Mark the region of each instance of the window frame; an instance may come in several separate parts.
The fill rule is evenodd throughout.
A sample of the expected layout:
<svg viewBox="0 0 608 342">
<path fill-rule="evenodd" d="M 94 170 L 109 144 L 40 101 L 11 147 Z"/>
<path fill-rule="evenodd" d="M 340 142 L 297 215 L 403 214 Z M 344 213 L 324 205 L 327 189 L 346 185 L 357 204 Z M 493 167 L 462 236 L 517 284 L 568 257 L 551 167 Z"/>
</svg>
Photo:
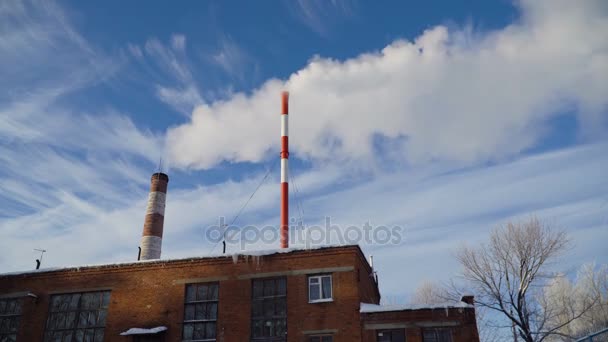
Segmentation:
<svg viewBox="0 0 608 342">
<path fill-rule="evenodd" d="M 287 277 L 253 278 L 251 284 L 251 313 L 250 320 L 251 324 L 250 333 L 250 341 L 255 342 L 279 341 L 283 342 L 287 341 L 288 331 L 287 325 L 288 321 L 287 294 Z M 255 321 L 269 321 L 283 321 L 284 329 L 284 336 L 255 336 Z M 265 315 L 265 302 L 272 302 L 274 315 Z M 273 294 L 269 295 L 265 294 L 266 286 L 266 282 L 273 282 Z M 276 304 L 282 301 L 284 315 L 276 315 L 277 308 Z M 256 296 L 256 284 L 261 285 L 261 295 Z M 262 305 L 261 315 L 255 315 L 257 306 Z M 284 286 L 279 285 L 281 280 Z"/>
<path fill-rule="evenodd" d="M 202 283 L 188 283 L 184 288 L 184 299 L 183 303 L 184 307 L 184 313 L 182 321 L 182 325 L 181 342 L 210 342 L 217 341 L 217 331 L 219 316 L 219 306 L 220 286 L 219 282 L 206 282 Z M 193 326 L 198 323 L 206 324 L 211 323 L 215 323 L 215 338 L 193 339 L 184 339 L 184 327 L 187 325 L 192 324 Z M 194 306 L 196 311 L 196 304 L 215 304 L 215 319 L 186 319 L 186 311 L 188 306 Z M 197 299 L 198 295 L 198 289 L 203 286 L 207 287 L 212 286 L 216 286 L 216 299 Z M 194 287 L 194 292 L 195 296 L 194 300 L 188 300 L 188 287 Z"/>
<path fill-rule="evenodd" d="M 0 331 L 0 339 L 4 338 L 2 337 L 14 336 L 15 342 L 19 333 L 21 323 L 21 319 L 23 307 L 23 302 L 22 298 L 16 297 L 7 297 L 3 298 L 0 298 L 0 302 L 5 301 L 6 303 L 3 310 L 0 310 L 0 322 L 6 320 L 8 322 L 14 321 L 15 326 L 16 330 L 11 332 L 10 327 L 12 324 L 8 325 L 8 330 L 4 331 Z M 15 302 L 14 310 L 7 310 L 7 305 L 11 302 Z M 1 322 L 0 327 L 2 326 Z"/>
<path fill-rule="evenodd" d="M 422 331 L 422 338 L 423 342 L 428 340 L 425 339 L 425 333 L 431 332 L 435 335 L 433 341 L 440 342 L 453 342 L 453 332 L 451 328 L 444 328 L 434 327 L 436 328 L 430 327 L 432 328 L 423 328 Z M 445 332 L 446 332 L 448 337 L 447 341 L 442 341 L 438 338 L 443 337 L 438 334 Z"/>
<path fill-rule="evenodd" d="M 316 335 L 311 335 L 307 337 L 307 342 L 317 342 L 323 342 L 323 338 L 325 338 L 329 337 L 330 339 L 330 341 L 328 342 L 333 342 L 333 334 L 314 334 Z M 316 341 L 315 340 L 315 339 L 319 339 Z"/>
<path fill-rule="evenodd" d="M 71 340 L 75 341 L 77 337 L 77 332 L 82 330 L 84 335 L 89 330 L 93 330 L 93 338 L 94 340 L 98 330 L 102 330 L 101 339 L 105 339 L 105 329 L 107 321 L 107 316 L 111 300 L 111 289 L 105 289 L 103 290 L 96 290 L 60 293 L 54 293 L 49 296 L 49 302 L 44 331 L 43 340 L 45 342 L 53 339 L 53 334 L 60 331 L 65 339 L 65 332 L 71 332 Z M 74 296 L 78 294 L 78 301 L 75 308 L 68 306 L 67 310 L 53 310 L 53 299 L 62 296 Z M 65 325 L 67 315 L 74 313 L 73 327 L 69 328 L 66 327 L 62 328 L 51 327 L 50 324 L 52 315 L 61 314 L 65 315 L 64 319 Z M 88 313 L 87 322 L 90 318 L 90 312 L 96 311 L 96 321 L 98 321 L 100 312 L 104 313 L 103 325 L 91 325 L 79 326 L 82 313 Z M 99 305 L 94 308 L 83 308 L 82 297 L 88 294 L 96 294 L 100 296 L 100 300 Z M 108 294 L 106 303 L 106 292 Z M 69 298 L 71 302 L 73 297 Z"/>
<path fill-rule="evenodd" d="M 307 280 L 308 294 L 308 301 L 310 304 L 319 303 L 334 302 L 333 291 L 333 274 L 317 274 L 315 275 L 309 275 Z M 314 284 L 319 286 L 318 293 L 319 299 L 311 299 L 311 285 L 312 287 L 311 280 L 314 279 L 318 279 L 318 284 Z M 330 293 L 328 298 L 322 298 L 323 292 L 323 278 L 329 278 L 330 286 L 329 285 Z"/>
</svg>

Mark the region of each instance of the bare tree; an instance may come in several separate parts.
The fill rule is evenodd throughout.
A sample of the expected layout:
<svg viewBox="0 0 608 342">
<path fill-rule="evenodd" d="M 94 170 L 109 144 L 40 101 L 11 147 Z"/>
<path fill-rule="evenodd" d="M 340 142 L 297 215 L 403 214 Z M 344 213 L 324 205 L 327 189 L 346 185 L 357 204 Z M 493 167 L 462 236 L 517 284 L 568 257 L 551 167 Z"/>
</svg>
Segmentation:
<svg viewBox="0 0 608 342">
<path fill-rule="evenodd" d="M 461 300 L 462 296 L 465 291 L 455 284 L 453 281 L 447 284 L 440 284 L 436 282 L 425 281 L 417 287 L 410 301 L 411 304 L 422 305 L 426 304 L 431 305 L 436 305 L 448 302 L 456 302 Z M 475 313 L 480 341 L 485 342 L 500 342 L 503 336 L 496 331 L 496 323 L 491 320 L 487 314 L 487 309 L 482 307 L 476 307 Z"/>
<path fill-rule="evenodd" d="M 455 298 L 449 294 L 445 287 L 437 283 L 429 281 L 424 281 L 415 291 L 411 299 L 411 304 L 423 305 L 427 304 L 431 305 L 444 303 L 451 300 L 460 300 Z"/>
<path fill-rule="evenodd" d="M 556 278 L 544 289 L 540 300 L 543 308 L 552 319 L 551 325 L 562 326 L 558 331 L 559 337 L 551 338 L 552 341 L 569 341 L 569 337 L 581 337 L 604 328 L 608 327 L 608 265 L 597 268 L 592 264 L 588 264 L 581 267 L 574 283 L 564 276 Z M 587 307 L 591 307 L 577 318 L 573 320 L 569 319 L 583 311 Z"/>
<path fill-rule="evenodd" d="M 549 285 L 554 276 L 547 272 L 547 265 L 567 249 L 568 239 L 564 232 L 552 229 L 535 218 L 519 223 L 509 223 L 492 232 L 489 243 L 476 248 L 462 247 L 457 253 L 457 257 L 463 267 L 463 277 L 470 283 L 476 295 L 476 304 L 497 312 L 506 317 L 510 324 L 514 325 L 520 338 L 527 342 L 540 342 L 551 336 L 561 335 L 560 329 L 587 312 L 592 305 L 588 304 L 581 307 L 571 307 L 569 312 L 557 321 L 553 318 L 558 314 L 564 314 L 564 312 L 550 312 L 543 307 L 543 289 Z"/>
</svg>

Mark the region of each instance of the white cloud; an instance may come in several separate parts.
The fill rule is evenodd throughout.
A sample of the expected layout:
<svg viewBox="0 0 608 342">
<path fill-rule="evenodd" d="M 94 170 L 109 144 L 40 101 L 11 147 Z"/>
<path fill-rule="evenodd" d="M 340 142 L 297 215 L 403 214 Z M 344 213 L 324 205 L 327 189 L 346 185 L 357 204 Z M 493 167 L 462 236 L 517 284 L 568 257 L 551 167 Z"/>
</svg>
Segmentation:
<svg viewBox="0 0 608 342">
<path fill-rule="evenodd" d="M 230 99 L 202 105 L 193 110 L 191 122 L 168 130 L 168 146 L 175 166 L 193 168 L 210 168 L 222 161 L 238 162 L 263 160 L 277 145 L 279 94 L 283 88 L 291 91 L 291 149 L 300 158 L 316 160 L 340 159 L 369 162 L 374 160 L 373 139 L 380 137 L 392 143 L 393 154 L 414 163 L 436 160 L 473 162 L 512 156 L 534 145 L 547 132 L 549 120 L 564 111 L 575 110 L 582 127 L 592 127 L 603 132 L 605 128 L 607 99 L 602 94 L 608 93 L 608 42 L 600 32 L 608 32 L 608 12 L 602 1 L 560 2 L 525 1 L 521 3 L 522 16 L 516 23 L 494 32 L 472 34 L 467 30 L 449 32 L 447 28 L 440 26 L 427 30 L 413 42 L 398 40 L 376 53 L 369 53 L 344 61 L 316 57 L 304 68 L 292 74 L 287 81 L 269 80 L 250 95 L 236 94 Z"/>
</svg>

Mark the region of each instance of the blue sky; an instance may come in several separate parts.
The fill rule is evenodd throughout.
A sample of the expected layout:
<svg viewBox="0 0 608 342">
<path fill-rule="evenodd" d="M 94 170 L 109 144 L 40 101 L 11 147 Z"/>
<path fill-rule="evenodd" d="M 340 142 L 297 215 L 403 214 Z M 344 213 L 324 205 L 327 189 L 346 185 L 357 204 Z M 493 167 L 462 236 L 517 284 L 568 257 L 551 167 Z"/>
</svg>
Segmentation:
<svg viewBox="0 0 608 342">
<path fill-rule="evenodd" d="M 367 253 L 374 254 L 384 295 L 402 299 L 424 280 L 446 281 L 459 270 L 451 255 L 462 243 L 480 244 L 497 225 L 534 215 L 569 232 L 575 244 L 561 263 L 567 273 L 586 262 L 608 263 L 605 242 L 608 238 L 608 98 L 608 6 L 603 1 L 441 1 L 407 2 L 318 1 L 146 3 L 104 2 L 103 6 L 88 2 L 5 2 L 0 5 L 0 232 L 0 272 L 32 269 L 38 256 L 33 248 L 45 248 L 44 267 L 134 260 L 144 218 L 150 174 L 156 170 L 160 157 L 170 177 L 162 258 L 209 254 L 214 246 L 205 240 L 205 228 L 217 223 L 219 217 L 233 218 L 270 168 L 270 174 L 235 224 L 278 225 L 279 208 L 279 103 L 281 90 L 290 90 L 291 172 L 297 182 L 300 196 L 292 199 L 292 214 L 299 219 L 296 203 L 300 203 L 306 225 L 321 224 L 327 215 L 339 226 L 371 224 L 405 227 L 402 243 L 388 246 L 362 245 Z M 258 244 L 250 248 L 276 248 Z"/>
</svg>

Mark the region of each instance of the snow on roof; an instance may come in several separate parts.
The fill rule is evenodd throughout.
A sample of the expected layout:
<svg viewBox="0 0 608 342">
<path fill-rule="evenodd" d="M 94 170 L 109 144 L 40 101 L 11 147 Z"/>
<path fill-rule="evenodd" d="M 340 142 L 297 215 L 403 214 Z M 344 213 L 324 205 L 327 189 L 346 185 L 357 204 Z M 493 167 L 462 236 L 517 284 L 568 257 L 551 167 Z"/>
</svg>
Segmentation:
<svg viewBox="0 0 608 342">
<path fill-rule="evenodd" d="M 419 310 L 430 309 L 438 309 L 461 308 L 474 308 L 474 306 L 460 301 L 458 302 L 449 302 L 437 304 L 431 304 L 399 305 L 382 305 L 367 303 L 360 303 L 360 313 L 390 312 L 393 311 Z"/>
<path fill-rule="evenodd" d="M 246 256 L 255 257 L 266 256 L 276 254 L 283 254 L 301 251 L 306 251 L 326 249 L 352 247 L 359 245 L 324 245 L 306 248 L 302 247 L 246 251 L 227 254 L 222 254 L 221 252 L 211 253 L 205 256 L 176 258 L 162 259 L 145 260 L 98 264 L 92 264 L 76 266 L 55 267 L 32 270 L 0 273 L 0 277 L 17 275 L 21 275 L 43 273 L 59 271 L 89 269 L 95 268 L 116 267 L 146 264 L 186 261 L 191 261 L 218 258 L 232 258 L 234 262 L 241 256 Z"/>
<path fill-rule="evenodd" d="M 119 334 L 122 336 L 134 335 L 149 334 L 155 334 L 167 330 L 167 326 L 159 326 L 157 327 L 148 329 L 144 328 L 131 328 L 128 330 Z"/>
</svg>

